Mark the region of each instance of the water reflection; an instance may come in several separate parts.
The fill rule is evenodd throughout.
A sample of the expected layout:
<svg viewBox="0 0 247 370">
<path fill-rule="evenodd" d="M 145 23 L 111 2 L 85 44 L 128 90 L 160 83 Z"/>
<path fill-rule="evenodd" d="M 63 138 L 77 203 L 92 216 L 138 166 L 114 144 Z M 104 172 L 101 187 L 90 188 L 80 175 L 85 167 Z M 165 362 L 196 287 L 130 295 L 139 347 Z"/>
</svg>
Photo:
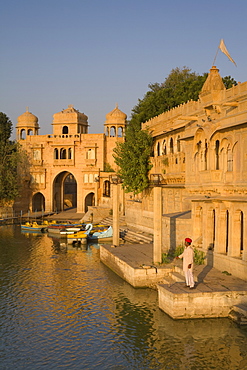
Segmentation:
<svg viewBox="0 0 247 370">
<path fill-rule="evenodd" d="M 173 321 L 157 307 L 157 292 L 150 289 L 134 289 L 102 264 L 99 259 L 99 248 L 96 243 L 74 248 L 66 246 L 66 241 L 45 234 L 35 235 L 23 235 L 17 227 L 0 227 L 0 251 L 1 255 L 0 274 L 0 296 L 1 338 L 0 347 L 1 369 L 55 369 L 60 368 L 81 369 L 225 369 L 233 370 L 247 369 L 247 330 L 241 329 L 227 319 Z"/>
</svg>

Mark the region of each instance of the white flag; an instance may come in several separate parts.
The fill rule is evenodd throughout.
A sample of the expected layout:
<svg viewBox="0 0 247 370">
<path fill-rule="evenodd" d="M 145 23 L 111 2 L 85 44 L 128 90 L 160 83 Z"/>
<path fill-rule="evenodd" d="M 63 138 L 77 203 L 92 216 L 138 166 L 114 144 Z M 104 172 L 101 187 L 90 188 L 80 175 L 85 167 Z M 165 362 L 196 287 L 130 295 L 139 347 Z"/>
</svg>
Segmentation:
<svg viewBox="0 0 247 370">
<path fill-rule="evenodd" d="M 227 56 L 229 60 L 235 64 L 237 66 L 235 62 L 230 55 L 226 47 L 223 39 L 222 38 L 219 45 L 219 49 Z"/>
</svg>

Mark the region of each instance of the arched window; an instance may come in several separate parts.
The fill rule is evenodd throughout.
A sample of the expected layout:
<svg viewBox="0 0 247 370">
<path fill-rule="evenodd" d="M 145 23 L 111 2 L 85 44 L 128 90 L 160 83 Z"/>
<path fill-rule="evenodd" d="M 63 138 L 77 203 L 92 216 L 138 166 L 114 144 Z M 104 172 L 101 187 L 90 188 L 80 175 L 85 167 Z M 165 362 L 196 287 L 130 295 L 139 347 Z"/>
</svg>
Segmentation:
<svg viewBox="0 0 247 370">
<path fill-rule="evenodd" d="M 118 137 L 122 137 L 123 135 L 123 127 L 118 127 Z"/>
<path fill-rule="evenodd" d="M 205 139 L 205 143 L 204 158 L 204 169 L 207 170 L 208 168 L 207 169 L 208 155 L 208 147 L 207 142 Z"/>
<path fill-rule="evenodd" d="M 233 156 L 232 151 L 229 145 L 227 148 L 227 171 L 233 171 Z"/>
<path fill-rule="evenodd" d="M 68 159 L 72 159 L 72 150 L 70 147 L 68 150 Z"/>
<path fill-rule="evenodd" d="M 180 142 L 180 136 L 178 136 L 177 141 L 177 152 L 180 152 L 181 151 Z"/>
<path fill-rule="evenodd" d="M 244 220 L 243 213 L 241 210 L 240 215 L 240 254 L 242 253 L 244 248 L 243 244 L 244 234 Z"/>
<path fill-rule="evenodd" d="M 116 127 L 112 126 L 110 129 L 110 137 L 116 137 Z"/>
<path fill-rule="evenodd" d="M 216 140 L 215 145 L 215 169 L 218 170 L 219 170 L 219 147 L 220 143 L 219 140 Z"/>
<path fill-rule="evenodd" d="M 110 197 L 110 182 L 111 181 L 108 180 L 104 181 L 103 190 L 103 196 L 106 197 Z"/>
<path fill-rule="evenodd" d="M 158 141 L 157 146 L 157 156 L 160 156 L 160 145 Z"/>
<path fill-rule="evenodd" d="M 56 147 L 54 150 L 54 159 L 59 159 L 59 155 L 58 150 Z"/>
<path fill-rule="evenodd" d="M 68 134 L 69 130 L 68 131 L 68 126 L 63 126 L 62 130 L 62 134 Z"/>
<path fill-rule="evenodd" d="M 226 214 L 226 242 L 225 247 L 226 253 L 228 252 L 229 238 L 229 212 L 227 209 Z"/>
<path fill-rule="evenodd" d="M 163 142 L 163 155 L 167 155 L 166 141 L 165 139 Z"/>
<path fill-rule="evenodd" d="M 60 159 L 66 159 L 66 149 L 62 148 L 61 147 L 60 154 Z"/>
<path fill-rule="evenodd" d="M 24 129 L 23 128 L 20 132 L 20 138 L 21 140 L 25 140 L 26 138 L 26 130 Z"/>
<path fill-rule="evenodd" d="M 170 153 L 173 154 L 174 152 L 173 139 L 172 137 L 170 140 Z"/>
</svg>

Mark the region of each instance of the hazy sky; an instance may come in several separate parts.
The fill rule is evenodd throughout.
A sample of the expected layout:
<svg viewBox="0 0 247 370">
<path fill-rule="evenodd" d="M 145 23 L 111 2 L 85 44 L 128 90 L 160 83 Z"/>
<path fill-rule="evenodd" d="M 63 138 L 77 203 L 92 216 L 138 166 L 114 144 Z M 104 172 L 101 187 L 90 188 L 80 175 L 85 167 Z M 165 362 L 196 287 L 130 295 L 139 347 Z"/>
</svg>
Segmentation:
<svg viewBox="0 0 247 370">
<path fill-rule="evenodd" d="M 229 75 L 241 82 L 247 81 L 247 0 L 90 0 L 0 0 L 0 110 L 8 115 L 15 127 L 18 116 L 26 111 L 26 107 L 39 118 L 40 134 L 52 133 L 53 114 L 59 112 L 70 104 L 89 117 L 89 133 L 102 133 L 106 115 L 118 104 L 120 109 L 130 117 L 132 109 L 148 90 L 148 83 L 163 82 L 173 68 L 186 66 L 200 74 L 208 72 L 212 65 L 221 38 L 223 38 L 230 54 L 237 64 L 237 68 L 222 52 L 219 52 L 215 63 L 222 77 Z"/>
</svg>

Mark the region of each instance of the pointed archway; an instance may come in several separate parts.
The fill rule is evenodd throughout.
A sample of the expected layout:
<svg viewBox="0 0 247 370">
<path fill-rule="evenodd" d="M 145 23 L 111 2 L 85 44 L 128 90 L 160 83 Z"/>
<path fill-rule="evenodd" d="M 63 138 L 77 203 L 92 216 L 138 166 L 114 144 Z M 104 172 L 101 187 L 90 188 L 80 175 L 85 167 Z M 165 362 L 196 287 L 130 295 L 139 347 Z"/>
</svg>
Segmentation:
<svg viewBox="0 0 247 370">
<path fill-rule="evenodd" d="M 53 188 L 53 210 L 57 212 L 63 211 L 69 208 L 76 208 L 77 206 L 77 183 L 75 177 L 70 172 L 64 171 L 59 174 L 56 177 L 54 181 Z"/>
</svg>

